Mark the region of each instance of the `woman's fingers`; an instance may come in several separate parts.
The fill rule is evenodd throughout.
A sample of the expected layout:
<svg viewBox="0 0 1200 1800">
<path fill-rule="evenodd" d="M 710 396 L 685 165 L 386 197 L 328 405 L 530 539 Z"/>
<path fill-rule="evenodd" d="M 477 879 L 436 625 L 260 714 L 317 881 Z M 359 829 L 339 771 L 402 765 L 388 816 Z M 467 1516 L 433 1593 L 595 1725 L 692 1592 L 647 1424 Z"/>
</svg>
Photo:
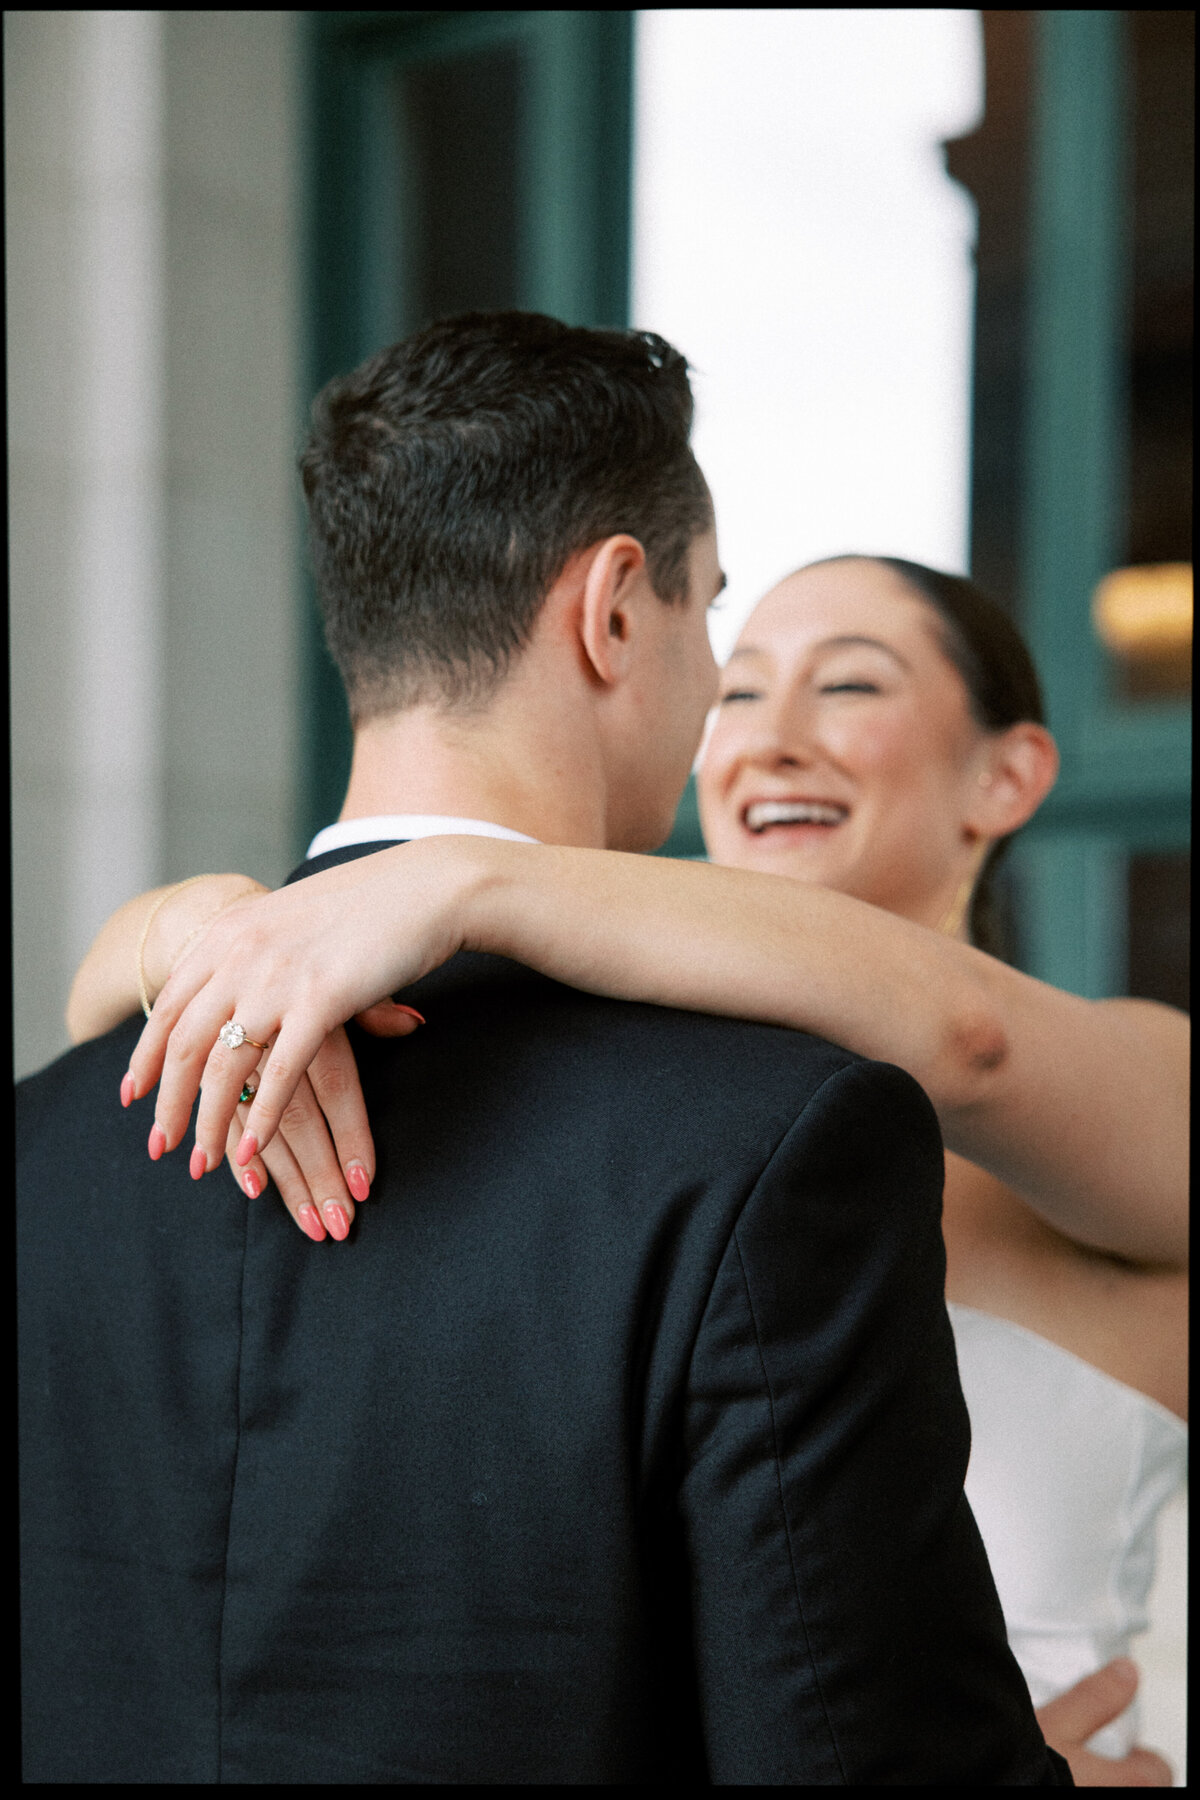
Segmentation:
<svg viewBox="0 0 1200 1800">
<path fill-rule="evenodd" d="M 169 1150 L 183 1138 L 198 1086 L 202 1095 L 196 1121 L 196 1142 L 211 1169 L 219 1162 L 228 1128 L 248 1075 L 252 1072 L 263 1045 L 271 1045 L 272 1054 L 259 1087 L 270 1103 L 270 1127 L 264 1130 L 261 1113 L 252 1122 L 257 1141 L 243 1150 L 241 1166 L 270 1140 L 308 1065 L 318 1053 L 327 1033 L 323 1023 L 309 1023 L 307 1010 L 293 1007 L 284 1026 L 267 1022 L 264 1004 L 249 998 L 234 1014 L 232 1004 L 211 981 L 184 1012 L 171 1034 L 159 1084 L 154 1116 Z M 231 1048 L 219 1038 L 222 1029 L 234 1017 L 247 1033 L 241 1047 Z"/>
<path fill-rule="evenodd" d="M 336 1240 L 347 1236 L 355 1211 L 355 1205 L 337 1157 L 327 1124 L 308 1078 L 303 1075 L 282 1114 L 279 1132 L 262 1154 L 269 1168 L 273 1166 L 270 1151 L 282 1142 L 300 1172 L 323 1225 Z M 245 1166 L 244 1135 L 234 1155 L 240 1166 Z M 263 1076 L 264 1086 L 274 1059 L 272 1055 Z"/>
<path fill-rule="evenodd" d="M 263 1157 L 255 1157 L 244 1167 L 236 1162 L 235 1153 L 242 1129 L 241 1119 L 236 1115 L 229 1127 L 227 1152 L 230 1168 L 244 1188 L 247 1178 L 262 1169 L 264 1188 L 268 1173 L 287 1209 L 298 1227 L 313 1241 L 323 1241 L 327 1234 L 302 1173 L 282 1139 L 277 1139 Z"/>
<path fill-rule="evenodd" d="M 1047 1742 L 1068 1760 L 1077 1785 L 1102 1786 L 1134 1785 L 1171 1786 L 1171 1767 L 1154 1752 L 1138 1745 L 1122 1759 L 1110 1759 L 1087 1749 L 1087 1739 L 1126 1710 L 1138 1687 L 1138 1671 L 1132 1660 L 1122 1657 L 1110 1661 L 1037 1710 L 1037 1719 Z"/>
<path fill-rule="evenodd" d="M 258 1199 L 266 1190 L 269 1184 L 269 1173 L 262 1157 L 255 1157 L 245 1166 L 237 1165 L 234 1155 L 241 1132 L 240 1124 L 236 1115 L 229 1128 L 226 1147 L 226 1155 L 230 1168 L 242 1189 L 250 1199 Z M 200 1174 L 197 1167 L 197 1179 Z"/>
<path fill-rule="evenodd" d="M 201 1092 L 201 1105 L 197 1116 L 196 1143 L 206 1154 L 208 1168 L 215 1167 L 220 1159 L 227 1129 L 247 1077 L 253 1072 L 263 1046 L 270 1041 L 271 1031 L 252 1017 L 245 1023 L 246 1039 L 239 1047 L 229 1048 L 218 1035 L 231 1017 L 228 1003 L 211 982 L 186 1008 L 171 1032 L 159 1080 L 155 1108 L 155 1123 L 163 1138 L 163 1149 L 174 1149 L 185 1134 L 198 1088 Z"/>
<path fill-rule="evenodd" d="M 329 1032 L 323 1024 L 308 1024 L 301 1010 L 292 1009 L 281 1024 L 248 1115 L 238 1155 L 243 1165 L 253 1154 L 261 1152 L 281 1128 L 297 1091 L 325 1044 Z M 348 1160 L 357 1160 L 367 1151 L 361 1129 L 348 1153 Z M 371 1150 L 368 1167 L 373 1171 L 373 1154 Z M 353 1079 L 357 1087 L 357 1070 Z"/>
<path fill-rule="evenodd" d="M 400 1037 L 409 1035 L 426 1021 L 415 1009 L 387 998 L 376 1003 L 356 1015 L 356 1022 L 371 1034 L 380 1037 Z"/>
<path fill-rule="evenodd" d="M 322 1039 L 308 1072 L 294 1081 L 288 1064 L 281 1077 L 279 1044 L 262 1055 L 255 1048 L 256 1070 L 240 1069 L 249 1045 L 233 1050 L 218 1043 L 206 1066 L 191 1166 L 195 1178 L 218 1163 L 211 1146 L 217 1129 L 223 1132 L 224 1150 L 236 1179 L 253 1199 L 265 1186 L 267 1172 L 281 1171 L 277 1183 L 297 1223 L 315 1238 L 315 1220 L 337 1240 L 347 1236 L 356 1202 L 367 1199 L 374 1174 L 374 1149 L 354 1056 L 342 1027 Z M 266 1088 L 268 1142 L 260 1147 L 250 1119 Z M 271 1084 L 282 1098 L 277 1120 L 271 1108 Z"/>
<path fill-rule="evenodd" d="M 1083 1678 L 1039 1709 L 1038 1714 L 1044 1735 L 1082 1744 L 1097 1731 L 1120 1715 L 1131 1702 L 1136 1692 L 1139 1678 L 1137 1667 L 1130 1658 L 1121 1657 L 1112 1660 Z"/>
<path fill-rule="evenodd" d="M 240 1185 L 250 1198 L 257 1199 L 267 1188 L 269 1171 L 262 1157 L 257 1155 L 239 1164 L 235 1156 L 242 1136 L 245 1113 L 257 1089 L 269 1052 L 264 1052 L 256 1069 L 247 1075 L 239 1095 L 239 1105 L 235 1108 L 226 1130 L 225 1153 L 231 1170 Z M 197 1140 L 197 1145 L 192 1154 L 192 1173 L 197 1179 L 203 1171 L 201 1163 L 212 1166 Z"/>
<path fill-rule="evenodd" d="M 201 982 L 194 986 L 181 983 L 172 990 L 173 976 L 156 999 L 130 1059 L 128 1075 L 133 1084 L 131 1097 L 139 1097 L 149 1092 L 161 1075 L 171 1035 L 184 1010 L 202 989 L 205 983 Z M 122 1099 L 126 1096 L 123 1086 Z"/>
<path fill-rule="evenodd" d="M 308 1077 L 331 1134 L 347 1186 L 356 1200 L 366 1200 L 375 1172 L 374 1148 L 356 1063 L 344 1029 L 339 1027 L 327 1036 L 308 1070 Z"/>
<path fill-rule="evenodd" d="M 230 930 L 229 913 L 242 911 L 240 907 L 225 909 L 209 924 L 199 942 L 177 963 L 158 994 L 131 1059 L 129 1072 L 133 1079 L 135 1096 L 145 1095 L 160 1077 L 172 1033 L 187 1009 L 209 983 Z"/>
</svg>

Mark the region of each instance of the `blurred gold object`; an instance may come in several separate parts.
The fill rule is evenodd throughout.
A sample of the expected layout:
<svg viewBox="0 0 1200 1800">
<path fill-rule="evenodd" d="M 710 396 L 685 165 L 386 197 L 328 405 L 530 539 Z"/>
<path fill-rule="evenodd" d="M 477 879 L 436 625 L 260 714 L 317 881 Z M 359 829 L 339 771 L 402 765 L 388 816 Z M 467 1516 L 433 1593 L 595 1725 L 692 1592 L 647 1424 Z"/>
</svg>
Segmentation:
<svg viewBox="0 0 1200 1800">
<path fill-rule="evenodd" d="M 1170 563 L 1115 569 L 1099 583 L 1093 595 L 1092 618 L 1099 637 L 1112 654 L 1127 660 L 1155 659 L 1189 653 L 1192 639 L 1193 585 L 1192 564 Z"/>
</svg>

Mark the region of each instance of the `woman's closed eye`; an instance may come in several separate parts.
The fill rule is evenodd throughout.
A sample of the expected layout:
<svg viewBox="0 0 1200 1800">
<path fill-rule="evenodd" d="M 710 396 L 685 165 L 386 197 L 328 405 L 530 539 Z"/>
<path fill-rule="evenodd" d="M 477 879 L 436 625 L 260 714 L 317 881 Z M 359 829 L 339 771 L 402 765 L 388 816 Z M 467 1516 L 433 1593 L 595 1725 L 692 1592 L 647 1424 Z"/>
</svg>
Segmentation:
<svg viewBox="0 0 1200 1800">
<path fill-rule="evenodd" d="M 844 693 L 844 692 L 877 694 L 881 692 L 879 684 L 873 681 L 865 680 L 856 680 L 822 684 L 818 690 L 822 693 Z"/>
<path fill-rule="evenodd" d="M 734 702 L 762 699 L 762 691 L 743 688 L 739 688 L 728 691 L 720 696 L 719 705 L 724 705 Z"/>
</svg>

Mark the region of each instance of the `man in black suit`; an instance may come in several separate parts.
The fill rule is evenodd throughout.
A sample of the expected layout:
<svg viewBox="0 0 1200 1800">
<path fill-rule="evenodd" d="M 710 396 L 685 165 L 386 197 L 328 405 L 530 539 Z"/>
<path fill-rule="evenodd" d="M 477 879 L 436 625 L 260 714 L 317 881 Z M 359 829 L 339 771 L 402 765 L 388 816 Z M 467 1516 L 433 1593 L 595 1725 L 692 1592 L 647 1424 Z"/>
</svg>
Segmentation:
<svg viewBox="0 0 1200 1800">
<path fill-rule="evenodd" d="M 122 1112 L 115 1097 L 141 1022 L 133 1019 L 22 1084 L 19 1101 L 25 1779 L 33 1782 L 1070 1784 L 1039 1735 L 962 1489 L 969 1437 L 942 1294 L 941 1147 L 930 1105 L 909 1077 L 796 1032 L 586 997 L 497 958 L 460 956 L 409 991 L 430 1024 L 408 1043 L 354 1037 L 378 1155 L 374 1199 L 348 1242 L 318 1250 L 271 1200 L 248 1201 L 225 1171 L 194 1189 L 179 1158 L 146 1160 L 147 1106 Z M 649 334 L 577 331 L 531 315 L 481 315 L 432 327 L 325 390 L 303 465 L 321 600 L 357 728 L 354 771 L 341 823 L 318 841 L 298 876 L 446 826 L 643 850 L 666 836 L 714 687 L 703 611 L 720 584 L 708 493 L 688 447 L 692 405 L 682 358 Z"/>
</svg>

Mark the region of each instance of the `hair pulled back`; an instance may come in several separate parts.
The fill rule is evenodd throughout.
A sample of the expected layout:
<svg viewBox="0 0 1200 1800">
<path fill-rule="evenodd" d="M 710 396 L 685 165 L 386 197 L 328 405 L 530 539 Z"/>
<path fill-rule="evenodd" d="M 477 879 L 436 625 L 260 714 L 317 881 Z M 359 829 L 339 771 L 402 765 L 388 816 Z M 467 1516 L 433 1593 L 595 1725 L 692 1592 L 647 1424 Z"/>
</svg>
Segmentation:
<svg viewBox="0 0 1200 1800">
<path fill-rule="evenodd" d="M 1017 628 L 1004 610 L 972 581 L 907 560 L 885 556 L 851 554 L 822 561 L 867 561 L 891 570 L 936 614 L 943 651 L 964 681 L 972 717 L 983 731 L 998 732 L 1025 721 L 1046 724 L 1042 692 L 1033 659 Z M 989 849 L 974 886 L 968 918 L 971 943 L 994 955 L 1003 954 L 995 876 L 1014 834 L 996 840 Z"/>
<path fill-rule="evenodd" d="M 944 652 L 965 682 L 972 718 L 985 731 L 999 732 L 1021 722 L 1046 723 L 1042 691 L 1033 659 L 1018 629 L 1000 606 L 970 580 L 899 558 L 875 557 L 870 559 L 894 571 L 937 615 Z M 969 935 L 973 944 L 995 955 L 1001 952 L 995 876 L 1014 834 L 994 841 L 982 866 L 973 891 L 968 920 Z"/>
</svg>

